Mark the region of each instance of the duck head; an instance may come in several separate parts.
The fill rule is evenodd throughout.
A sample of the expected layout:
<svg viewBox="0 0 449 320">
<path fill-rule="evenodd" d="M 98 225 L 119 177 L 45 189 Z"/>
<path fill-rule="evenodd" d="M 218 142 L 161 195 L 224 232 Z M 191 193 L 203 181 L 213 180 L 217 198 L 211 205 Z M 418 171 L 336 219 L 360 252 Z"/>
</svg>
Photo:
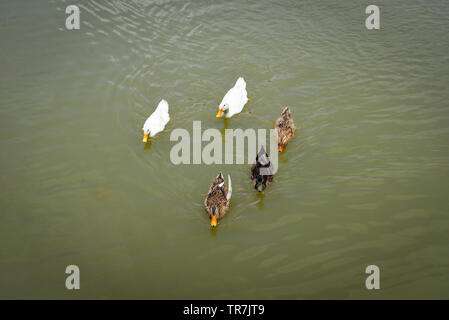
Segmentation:
<svg viewBox="0 0 449 320">
<path fill-rule="evenodd" d="M 256 179 L 256 181 L 255 188 L 259 191 L 257 192 L 262 192 L 264 187 L 263 186 L 263 176 L 259 174 Z"/>
<path fill-rule="evenodd" d="M 217 226 L 218 212 L 217 208 L 215 207 L 217 206 L 213 206 L 211 212 L 212 210 L 211 222 L 211 226 L 212 228 Z"/>
<path fill-rule="evenodd" d="M 218 113 L 217 113 L 216 117 L 218 118 L 222 117 L 223 113 L 227 111 L 228 111 L 229 107 L 228 103 L 224 103 L 220 104 Z"/>
<path fill-rule="evenodd" d="M 147 142 L 149 137 L 150 131 L 149 129 L 144 129 L 144 138 L 143 136 L 142 140 L 145 144 Z"/>
</svg>

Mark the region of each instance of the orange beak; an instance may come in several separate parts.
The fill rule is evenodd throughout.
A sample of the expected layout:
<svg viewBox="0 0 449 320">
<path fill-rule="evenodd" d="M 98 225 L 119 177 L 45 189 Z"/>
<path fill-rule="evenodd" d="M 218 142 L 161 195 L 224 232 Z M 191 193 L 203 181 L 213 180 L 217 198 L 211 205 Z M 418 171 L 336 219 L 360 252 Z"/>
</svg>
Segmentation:
<svg viewBox="0 0 449 320">
<path fill-rule="evenodd" d="M 144 136 L 142 140 L 145 144 L 148 140 L 149 134 L 144 134 Z"/>
<path fill-rule="evenodd" d="M 211 227 L 216 227 L 217 225 L 217 219 L 215 215 L 212 215 L 211 222 Z"/>
<path fill-rule="evenodd" d="M 279 146 L 278 147 L 278 151 L 281 152 L 283 151 L 284 147 L 285 146 L 281 145 Z"/>
<path fill-rule="evenodd" d="M 221 117 L 223 113 L 223 109 L 219 109 L 218 113 L 217 113 L 216 117 L 219 118 Z"/>
</svg>

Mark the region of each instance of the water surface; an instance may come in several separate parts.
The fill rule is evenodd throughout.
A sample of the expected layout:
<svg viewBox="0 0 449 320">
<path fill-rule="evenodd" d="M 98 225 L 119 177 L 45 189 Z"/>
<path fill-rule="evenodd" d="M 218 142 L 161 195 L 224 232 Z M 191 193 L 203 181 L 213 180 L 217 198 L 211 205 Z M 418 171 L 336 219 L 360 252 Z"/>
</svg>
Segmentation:
<svg viewBox="0 0 449 320">
<path fill-rule="evenodd" d="M 81 30 L 65 30 L 65 1 L 39 1 L 1 1 L 0 6 L 0 58 L 0 298 L 180 298 L 291 299 L 314 298 L 449 298 L 449 207 L 448 203 L 449 119 L 449 39 L 449 3 L 441 1 L 376 1 L 381 10 L 381 31 L 368 31 L 365 27 L 365 8 L 371 1 L 119 1 L 81 0 Z M 215 118 L 219 101 L 239 76 L 245 76 L 250 101 L 241 114 L 228 121 L 228 128 L 271 128 L 284 106 L 289 105 L 298 128 L 296 137 L 279 157 L 279 169 L 273 184 L 261 196 L 251 188 L 248 165 L 175 165 L 170 162 L 170 132 L 177 127 L 192 131 L 192 121 L 201 120 L 203 128 L 224 129 L 224 122 Z M 212 233 L 203 206 L 204 197 L 219 169 L 233 177 L 232 209 Z M 141 126 L 162 97 L 169 101 L 171 118 L 167 128 L 145 148 L 141 141 Z M 75 292 L 65 289 L 65 266 L 75 264 L 81 268 L 81 290 Z M 365 266 L 377 264 L 381 271 L 381 291 L 368 291 L 365 287 Z"/>
</svg>

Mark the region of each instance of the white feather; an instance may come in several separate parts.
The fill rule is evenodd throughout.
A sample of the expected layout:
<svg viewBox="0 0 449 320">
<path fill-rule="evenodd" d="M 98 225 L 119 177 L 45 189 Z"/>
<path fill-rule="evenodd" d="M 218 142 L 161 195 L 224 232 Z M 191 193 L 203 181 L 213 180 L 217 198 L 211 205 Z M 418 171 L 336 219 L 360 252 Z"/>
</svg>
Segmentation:
<svg viewBox="0 0 449 320">
<path fill-rule="evenodd" d="M 232 187 L 230 175 L 228 173 L 228 185 L 229 183 L 228 187 L 227 200 L 230 201 L 232 194 Z"/>
<path fill-rule="evenodd" d="M 166 100 L 162 99 L 156 109 L 151 115 L 145 122 L 143 128 L 142 128 L 145 134 L 149 134 L 151 138 L 163 130 L 170 119 L 168 108 L 168 104 Z"/>
<path fill-rule="evenodd" d="M 246 87 L 246 83 L 243 77 L 239 77 L 235 84 L 233 88 L 232 88 L 227 92 L 219 106 L 219 109 L 223 109 L 226 104 L 228 107 L 227 112 L 224 112 L 224 117 L 229 118 L 236 114 L 240 113 L 245 105 L 248 101 Z"/>
</svg>

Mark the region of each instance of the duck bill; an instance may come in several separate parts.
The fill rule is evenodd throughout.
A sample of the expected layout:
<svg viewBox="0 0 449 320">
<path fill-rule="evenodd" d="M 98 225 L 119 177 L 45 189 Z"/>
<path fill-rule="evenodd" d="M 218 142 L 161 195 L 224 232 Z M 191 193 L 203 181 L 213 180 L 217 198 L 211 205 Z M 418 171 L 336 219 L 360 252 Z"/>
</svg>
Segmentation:
<svg viewBox="0 0 449 320">
<path fill-rule="evenodd" d="M 259 191 L 257 192 L 262 192 L 263 190 L 262 185 L 258 185 L 257 189 Z"/>
<path fill-rule="evenodd" d="M 278 150 L 279 152 L 283 152 L 284 147 L 285 146 L 281 145 L 279 147 L 278 145 Z"/>
<path fill-rule="evenodd" d="M 223 113 L 223 109 L 219 109 L 218 113 L 217 113 L 216 117 L 219 118 L 221 117 Z"/>
<path fill-rule="evenodd" d="M 217 225 L 217 219 L 215 215 L 212 215 L 211 222 L 211 227 L 216 227 Z"/>
<path fill-rule="evenodd" d="M 145 144 L 148 140 L 149 136 L 149 134 L 144 134 L 144 136 L 142 140 Z"/>
</svg>

